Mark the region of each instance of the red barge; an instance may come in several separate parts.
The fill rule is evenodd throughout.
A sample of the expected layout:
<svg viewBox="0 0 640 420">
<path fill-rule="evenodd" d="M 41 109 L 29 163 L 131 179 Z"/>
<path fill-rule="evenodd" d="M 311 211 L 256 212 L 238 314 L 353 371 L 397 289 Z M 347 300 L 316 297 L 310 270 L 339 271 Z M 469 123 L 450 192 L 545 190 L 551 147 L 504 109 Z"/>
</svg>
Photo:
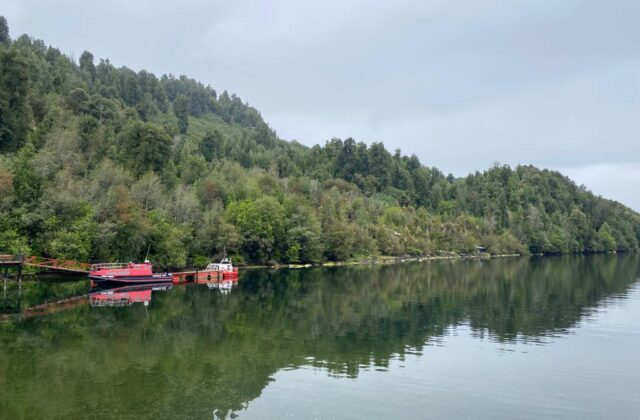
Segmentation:
<svg viewBox="0 0 640 420">
<path fill-rule="evenodd" d="M 91 266 L 89 278 L 96 283 L 103 283 L 108 282 L 115 283 L 132 284 L 155 283 L 172 282 L 172 278 L 171 274 L 165 273 L 160 274 L 152 272 L 152 264 L 148 261 L 140 264 L 134 263 L 113 263 L 95 264 Z"/>
</svg>

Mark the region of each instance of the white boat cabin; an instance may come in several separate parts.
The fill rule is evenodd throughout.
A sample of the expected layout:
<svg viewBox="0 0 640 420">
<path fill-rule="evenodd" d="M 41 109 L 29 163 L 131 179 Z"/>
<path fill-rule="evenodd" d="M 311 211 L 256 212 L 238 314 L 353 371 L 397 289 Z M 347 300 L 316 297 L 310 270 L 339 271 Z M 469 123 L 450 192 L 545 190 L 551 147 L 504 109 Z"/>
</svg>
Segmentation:
<svg viewBox="0 0 640 420">
<path fill-rule="evenodd" d="M 220 261 L 220 263 L 212 263 L 208 264 L 205 270 L 207 271 L 226 272 L 233 272 L 234 268 L 230 259 L 229 258 L 225 258 Z"/>
</svg>

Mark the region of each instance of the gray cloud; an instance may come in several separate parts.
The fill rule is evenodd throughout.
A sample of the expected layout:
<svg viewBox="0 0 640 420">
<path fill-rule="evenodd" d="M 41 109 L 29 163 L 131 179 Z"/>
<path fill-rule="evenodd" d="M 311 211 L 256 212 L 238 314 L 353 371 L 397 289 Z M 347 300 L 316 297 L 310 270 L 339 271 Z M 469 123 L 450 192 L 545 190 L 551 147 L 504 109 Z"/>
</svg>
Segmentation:
<svg viewBox="0 0 640 420">
<path fill-rule="evenodd" d="M 335 136 L 356 138 L 367 142 L 384 140 L 386 146 L 417 154 L 424 162 L 460 176 L 498 161 L 511 164 L 523 163 L 563 170 L 601 195 L 619 200 L 639 210 L 640 148 L 640 30 L 640 4 L 636 1 L 463 1 L 451 0 L 382 2 L 358 1 L 182 1 L 51 2 L 25 0 L 5 2 L 4 11 L 14 36 L 26 32 L 77 56 L 86 49 L 119 65 L 161 73 L 187 74 L 220 90 L 229 89 L 258 108 L 282 137 L 312 144 Z"/>
</svg>

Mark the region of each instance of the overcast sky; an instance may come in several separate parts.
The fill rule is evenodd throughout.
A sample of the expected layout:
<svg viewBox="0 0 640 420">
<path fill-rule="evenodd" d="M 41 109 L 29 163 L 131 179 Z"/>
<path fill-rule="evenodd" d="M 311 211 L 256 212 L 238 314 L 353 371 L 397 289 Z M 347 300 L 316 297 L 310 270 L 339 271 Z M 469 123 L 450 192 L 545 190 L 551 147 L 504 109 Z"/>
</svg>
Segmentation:
<svg viewBox="0 0 640 420">
<path fill-rule="evenodd" d="M 3 0 L 0 11 L 8 20 L 13 38 L 25 32 L 77 57 L 87 48 L 97 58 L 109 58 L 113 64 L 161 73 L 187 74 L 220 91 L 226 89 L 256 107 L 281 137 L 311 145 L 335 137 L 352 137 L 361 142 L 383 141 L 389 149 L 401 148 L 404 154 L 415 153 L 423 163 L 460 176 L 499 162 L 514 165 L 521 163 L 560 170 L 597 193 L 640 209 L 640 1 L 507 0 L 503 1 L 458 0 L 388 1 L 227 1 L 210 0 L 169 2 L 159 0 L 65 1 Z"/>
</svg>

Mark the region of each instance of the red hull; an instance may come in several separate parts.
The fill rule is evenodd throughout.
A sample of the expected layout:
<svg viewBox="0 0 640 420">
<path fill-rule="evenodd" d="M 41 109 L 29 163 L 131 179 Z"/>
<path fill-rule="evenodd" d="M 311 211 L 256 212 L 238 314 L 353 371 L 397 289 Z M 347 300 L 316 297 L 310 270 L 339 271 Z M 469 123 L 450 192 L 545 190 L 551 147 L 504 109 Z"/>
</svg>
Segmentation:
<svg viewBox="0 0 640 420">
<path fill-rule="evenodd" d="M 91 267 L 89 278 L 94 281 L 100 283 L 107 282 L 127 284 L 143 284 L 150 283 L 171 282 L 173 277 L 169 274 L 154 274 L 152 271 L 152 265 L 148 262 L 141 264 L 128 263 L 126 264 L 117 263 L 111 264 L 97 264 Z"/>
<path fill-rule="evenodd" d="M 132 284 L 148 284 L 170 282 L 172 281 L 172 276 L 167 274 L 165 275 L 156 274 L 149 276 L 116 276 L 112 277 L 92 276 L 89 277 L 91 280 L 97 283 L 109 283 Z"/>
</svg>

